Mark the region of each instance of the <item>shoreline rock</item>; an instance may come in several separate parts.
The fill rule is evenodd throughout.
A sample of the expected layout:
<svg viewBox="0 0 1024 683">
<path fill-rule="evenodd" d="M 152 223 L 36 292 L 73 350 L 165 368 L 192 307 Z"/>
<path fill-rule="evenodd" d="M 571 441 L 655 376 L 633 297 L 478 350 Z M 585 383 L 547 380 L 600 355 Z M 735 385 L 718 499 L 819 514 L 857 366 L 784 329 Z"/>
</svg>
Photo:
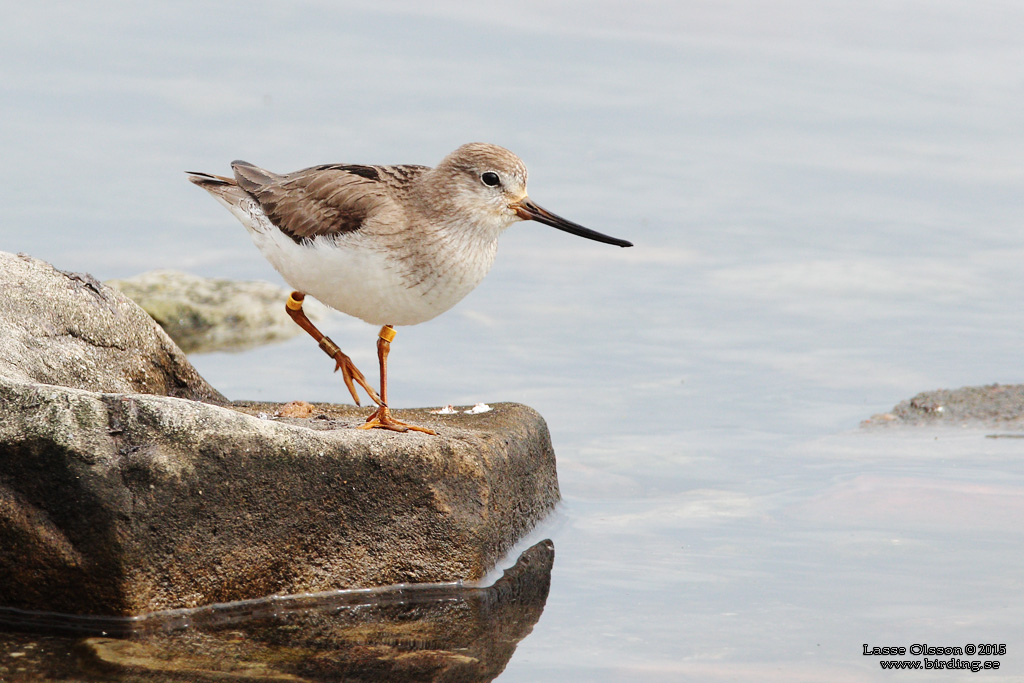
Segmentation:
<svg viewBox="0 0 1024 683">
<path fill-rule="evenodd" d="M 200 353 L 216 351 L 238 351 L 291 338 L 303 332 L 285 312 L 285 302 L 291 290 L 267 282 L 251 281 L 244 282 L 220 278 L 208 278 L 173 270 L 154 270 L 124 279 L 110 280 L 104 283 L 128 296 L 152 317 L 185 353 Z M 324 318 L 327 308 L 311 297 L 305 303 L 304 310 L 309 318 L 315 321 Z"/>
<path fill-rule="evenodd" d="M 351 429 L 371 412 L 366 408 L 320 405 L 306 417 L 261 419 L 280 410 L 280 404 L 228 403 L 195 370 L 151 318 L 124 296 L 84 275 L 69 275 L 33 258 L 0 253 L 0 283 L 16 281 L 22 295 L 0 304 L 0 606 L 67 613 L 130 616 L 161 610 L 295 593 L 410 583 L 463 581 L 480 578 L 557 503 L 559 495 L 554 453 L 544 418 L 526 406 L 499 403 L 481 414 L 397 411 L 398 416 L 437 429 L 438 436 Z"/>
<path fill-rule="evenodd" d="M 292 596 L 155 614 L 137 620 L 76 618 L 39 614 L 14 614 L 0 608 L 0 621 L 22 633 L 0 633 L 0 673 L 5 651 L 16 649 L 25 655 L 17 661 L 22 677 L 67 680 L 113 676 L 150 681 L 249 680 L 336 681 L 340 680 L 489 681 L 500 675 L 520 642 L 529 635 L 542 614 L 549 591 L 555 549 L 550 541 L 542 541 L 525 550 L 512 567 L 490 587 L 404 586 L 371 591 Z M 30 632 L 43 630 L 64 635 L 33 636 Z"/>
<path fill-rule="evenodd" d="M 88 274 L 66 272 L 26 255 L 0 252 L 0 290 L 10 294 L 0 297 L 0 374 L 13 380 L 73 387 L 90 391 L 116 393 L 143 393 L 172 396 L 218 404 L 225 404 L 228 400 L 204 380 L 166 333 L 140 308 L 126 296 L 104 285 Z"/>
<path fill-rule="evenodd" d="M 1024 385 L 1008 385 L 992 384 L 983 386 L 966 386 L 954 390 L 942 389 L 923 392 L 898 404 L 889 412 L 874 415 L 862 422 L 862 427 L 939 425 L 954 426 L 980 426 L 1010 429 L 1024 429 Z"/>
</svg>

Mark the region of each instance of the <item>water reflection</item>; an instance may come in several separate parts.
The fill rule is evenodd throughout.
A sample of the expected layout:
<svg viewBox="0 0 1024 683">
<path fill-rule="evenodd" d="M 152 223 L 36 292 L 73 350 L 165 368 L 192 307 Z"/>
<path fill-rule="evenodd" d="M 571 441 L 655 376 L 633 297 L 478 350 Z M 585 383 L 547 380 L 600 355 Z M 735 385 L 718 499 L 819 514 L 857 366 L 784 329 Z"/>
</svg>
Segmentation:
<svg viewBox="0 0 1024 683">
<path fill-rule="evenodd" d="M 163 613 L 135 620 L 69 618 L 0 610 L 0 624 L 23 632 L 0 634 L 0 681 L 7 675 L 55 680 L 207 681 L 219 680 L 302 681 L 370 680 L 403 681 L 491 681 L 503 671 L 520 641 L 532 631 L 546 604 L 554 555 L 554 544 L 548 539 L 527 549 L 513 566 L 491 587 L 412 586 L 396 589 L 277 598 Z M 68 633 L 61 637 L 24 634 L 43 629 Z"/>
</svg>

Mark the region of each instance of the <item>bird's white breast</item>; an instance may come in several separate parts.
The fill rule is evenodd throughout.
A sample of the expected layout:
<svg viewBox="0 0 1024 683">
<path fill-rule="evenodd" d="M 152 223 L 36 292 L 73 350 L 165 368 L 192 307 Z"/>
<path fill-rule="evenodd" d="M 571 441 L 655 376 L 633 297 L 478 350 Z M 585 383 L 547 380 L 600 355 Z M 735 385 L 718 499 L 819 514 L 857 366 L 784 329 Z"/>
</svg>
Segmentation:
<svg viewBox="0 0 1024 683">
<path fill-rule="evenodd" d="M 338 236 L 322 236 L 298 244 L 273 226 L 255 201 L 251 200 L 236 208 L 228 207 L 247 228 L 256 246 L 290 286 L 314 297 L 333 308 L 376 325 L 411 325 L 427 321 L 450 309 L 478 285 L 492 265 L 496 251 L 496 238 L 481 241 L 470 231 L 447 231 L 404 237 L 398 234 L 384 240 L 380 234 L 356 231 Z"/>
</svg>

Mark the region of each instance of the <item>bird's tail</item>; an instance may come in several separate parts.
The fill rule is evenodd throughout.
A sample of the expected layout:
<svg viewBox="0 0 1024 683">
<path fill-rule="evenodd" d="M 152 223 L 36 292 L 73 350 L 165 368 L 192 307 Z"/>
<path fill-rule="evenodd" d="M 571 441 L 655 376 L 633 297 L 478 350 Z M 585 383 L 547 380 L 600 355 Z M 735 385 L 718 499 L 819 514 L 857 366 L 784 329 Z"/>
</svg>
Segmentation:
<svg viewBox="0 0 1024 683">
<path fill-rule="evenodd" d="M 273 173 L 248 162 L 240 160 L 234 160 L 231 165 L 236 177 L 232 182 L 238 185 L 247 192 L 258 193 L 268 185 L 280 179 L 280 175 Z"/>
</svg>

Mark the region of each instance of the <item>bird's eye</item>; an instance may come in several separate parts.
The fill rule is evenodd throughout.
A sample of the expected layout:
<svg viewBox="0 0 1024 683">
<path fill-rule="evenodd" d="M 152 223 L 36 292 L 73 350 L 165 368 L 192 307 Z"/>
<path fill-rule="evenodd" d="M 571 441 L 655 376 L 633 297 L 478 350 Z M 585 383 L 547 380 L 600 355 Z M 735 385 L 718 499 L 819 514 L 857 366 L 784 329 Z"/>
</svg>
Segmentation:
<svg viewBox="0 0 1024 683">
<path fill-rule="evenodd" d="M 492 172 L 486 172 L 481 175 L 481 181 L 486 185 L 492 187 L 498 186 L 500 183 L 500 178 L 496 173 Z"/>
</svg>

